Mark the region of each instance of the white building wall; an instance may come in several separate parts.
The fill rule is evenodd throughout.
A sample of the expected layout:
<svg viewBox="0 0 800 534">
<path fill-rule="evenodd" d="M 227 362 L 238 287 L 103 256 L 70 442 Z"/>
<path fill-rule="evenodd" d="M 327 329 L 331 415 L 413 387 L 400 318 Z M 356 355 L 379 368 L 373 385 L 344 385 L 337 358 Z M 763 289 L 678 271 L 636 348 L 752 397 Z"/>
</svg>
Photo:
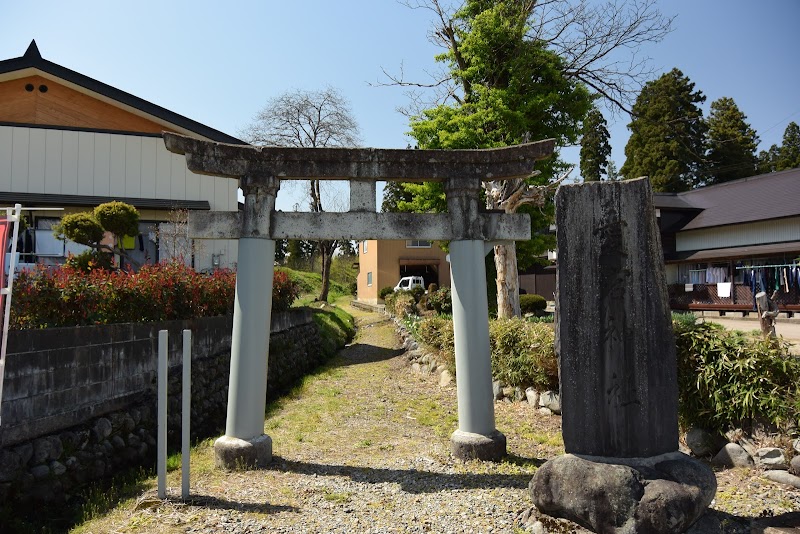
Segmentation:
<svg viewBox="0 0 800 534">
<path fill-rule="evenodd" d="M 166 199 L 181 200 L 207 200 L 214 211 L 237 211 L 237 181 L 227 178 L 197 175 L 187 170 L 184 156 L 169 153 L 159 137 L 12 126 L 0 126 L 0 191 L 9 192 Z M 238 250 L 236 240 L 211 240 L 196 243 L 196 264 L 199 269 L 210 268 L 212 254 L 221 254 L 222 267 L 235 266 Z"/>
<path fill-rule="evenodd" d="M 800 240 L 800 217 L 763 221 L 680 232 L 676 236 L 676 252 L 756 245 Z"/>
</svg>

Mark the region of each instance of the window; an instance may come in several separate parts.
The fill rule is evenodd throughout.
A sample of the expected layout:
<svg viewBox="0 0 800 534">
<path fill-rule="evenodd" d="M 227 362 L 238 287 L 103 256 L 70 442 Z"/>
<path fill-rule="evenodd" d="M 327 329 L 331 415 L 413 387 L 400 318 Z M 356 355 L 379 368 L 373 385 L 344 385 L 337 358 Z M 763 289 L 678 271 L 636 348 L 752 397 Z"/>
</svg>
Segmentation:
<svg viewBox="0 0 800 534">
<path fill-rule="evenodd" d="M 368 272 L 367 275 L 367 284 L 368 286 L 372 286 L 373 284 L 373 274 L 372 272 Z"/>
<path fill-rule="evenodd" d="M 431 248 L 431 241 L 423 240 L 406 240 L 406 248 Z"/>
<path fill-rule="evenodd" d="M 368 250 L 368 241 L 364 240 L 363 242 L 362 249 L 363 249 L 361 253 L 366 254 Z"/>
</svg>

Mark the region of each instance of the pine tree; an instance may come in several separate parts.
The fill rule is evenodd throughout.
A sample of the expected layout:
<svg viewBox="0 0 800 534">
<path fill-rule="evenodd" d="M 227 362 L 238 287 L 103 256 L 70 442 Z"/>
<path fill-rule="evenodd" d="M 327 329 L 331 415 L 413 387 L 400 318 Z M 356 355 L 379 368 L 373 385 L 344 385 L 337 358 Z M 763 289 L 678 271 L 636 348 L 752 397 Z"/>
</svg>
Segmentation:
<svg viewBox="0 0 800 534">
<path fill-rule="evenodd" d="M 708 173 L 707 186 L 754 175 L 757 171 L 758 163 L 756 152 L 759 140 L 755 131 L 746 121 L 746 115 L 740 111 L 733 99 L 728 97 L 723 97 L 711 103 L 711 112 L 708 119 Z"/>
<path fill-rule="evenodd" d="M 700 106 L 706 98 L 701 91 L 694 91 L 695 85 L 676 68 L 657 79 L 645 84 L 632 109 L 632 120 L 628 127 L 632 132 L 625 149 L 626 160 L 619 172 L 628 179 L 649 175 L 654 191 L 677 192 L 689 190 L 702 181 L 701 171 L 704 162 L 706 125 Z"/>
<path fill-rule="evenodd" d="M 790 122 L 784 133 L 782 146 L 780 147 L 776 164 L 777 171 L 800 167 L 800 126 L 794 122 Z"/>
<path fill-rule="evenodd" d="M 611 153 L 611 147 L 609 141 L 610 135 L 607 128 L 607 123 L 601 112 L 596 108 L 592 108 L 583 123 L 581 139 L 580 160 L 580 171 L 584 181 L 599 181 L 607 171 L 609 157 Z"/>
</svg>

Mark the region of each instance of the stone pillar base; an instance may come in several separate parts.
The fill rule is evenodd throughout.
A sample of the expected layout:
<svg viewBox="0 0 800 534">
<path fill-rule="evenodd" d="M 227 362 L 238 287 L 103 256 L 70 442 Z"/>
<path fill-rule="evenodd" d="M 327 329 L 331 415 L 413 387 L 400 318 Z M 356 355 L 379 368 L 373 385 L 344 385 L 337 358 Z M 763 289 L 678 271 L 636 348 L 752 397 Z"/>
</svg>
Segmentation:
<svg viewBox="0 0 800 534">
<path fill-rule="evenodd" d="M 487 461 L 500 461 L 506 454 L 506 437 L 500 432 L 496 430 L 488 436 L 456 430 L 451 437 L 451 452 L 454 457 L 461 460 L 468 460 L 477 459 Z"/>
<path fill-rule="evenodd" d="M 272 461 L 272 439 L 267 435 L 262 435 L 246 440 L 228 436 L 223 436 L 217 439 L 214 444 L 215 460 L 215 466 L 227 470 L 235 470 L 263 468 Z"/>
<path fill-rule="evenodd" d="M 595 532 L 622 534 L 641 532 L 670 534 L 684 532 L 703 515 L 715 496 L 717 482 L 714 473 L 704 464 L 678 451 L 648 458 L 606 458 L 567 454 L 548 461 L 537 470 L 529 486 L 531 497 L 538 510 L 549 515 L 571 520 Z"/>
</svg>

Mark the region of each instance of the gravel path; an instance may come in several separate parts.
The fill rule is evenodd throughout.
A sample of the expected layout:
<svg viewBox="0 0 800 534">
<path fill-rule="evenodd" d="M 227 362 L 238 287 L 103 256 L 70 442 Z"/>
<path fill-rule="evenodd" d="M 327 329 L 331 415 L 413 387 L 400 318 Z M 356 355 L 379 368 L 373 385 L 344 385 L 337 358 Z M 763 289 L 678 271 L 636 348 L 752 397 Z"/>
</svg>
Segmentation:
<svg viewBox="0 0 800 534">
<path fill-rule="evenodd" d="M 502 463 L 458 462 L 449 456 L 449 435 L 456 427 L 455 386 L 440 387 L 433 375 L 412 373 L 398 341 L 393 323 L 378 314 L 352 309 L 359 327 L 356 340 L 328 368 L 309 378 L 291 394 L 270 406 L 264 429 L 273 439 L 275 459 L 267 470 L 227 473 L 214 469 L 211 441 L 199 446 L 192 455 L 192 499 L 187 503 L 180 502 L 180 470 L 169 473 L 170 498 L 164 503 L 155 498 L 154 482 L 137 500 L 123 504 L 108 515 L 80 526 L 78 532 L 287 533 L 515 533 L 533 524 L 519 521 L 529 516 L 531 504 L 526 488 L 537 466 L 563 451 L 559 417 L 537 414 L 527 403 L 496 403 L 497 427 L 508 436 L 509 457 Z M 800 510 L 800 494 L 760 478 L 756 472 L 735 470 L 721 473 L 717 516 L 727 524 L 725 532 L 749 532 L 749 518 Z M 544 519 L 545 532 L 587 532 L 566 522 Z"/>
</svg>

